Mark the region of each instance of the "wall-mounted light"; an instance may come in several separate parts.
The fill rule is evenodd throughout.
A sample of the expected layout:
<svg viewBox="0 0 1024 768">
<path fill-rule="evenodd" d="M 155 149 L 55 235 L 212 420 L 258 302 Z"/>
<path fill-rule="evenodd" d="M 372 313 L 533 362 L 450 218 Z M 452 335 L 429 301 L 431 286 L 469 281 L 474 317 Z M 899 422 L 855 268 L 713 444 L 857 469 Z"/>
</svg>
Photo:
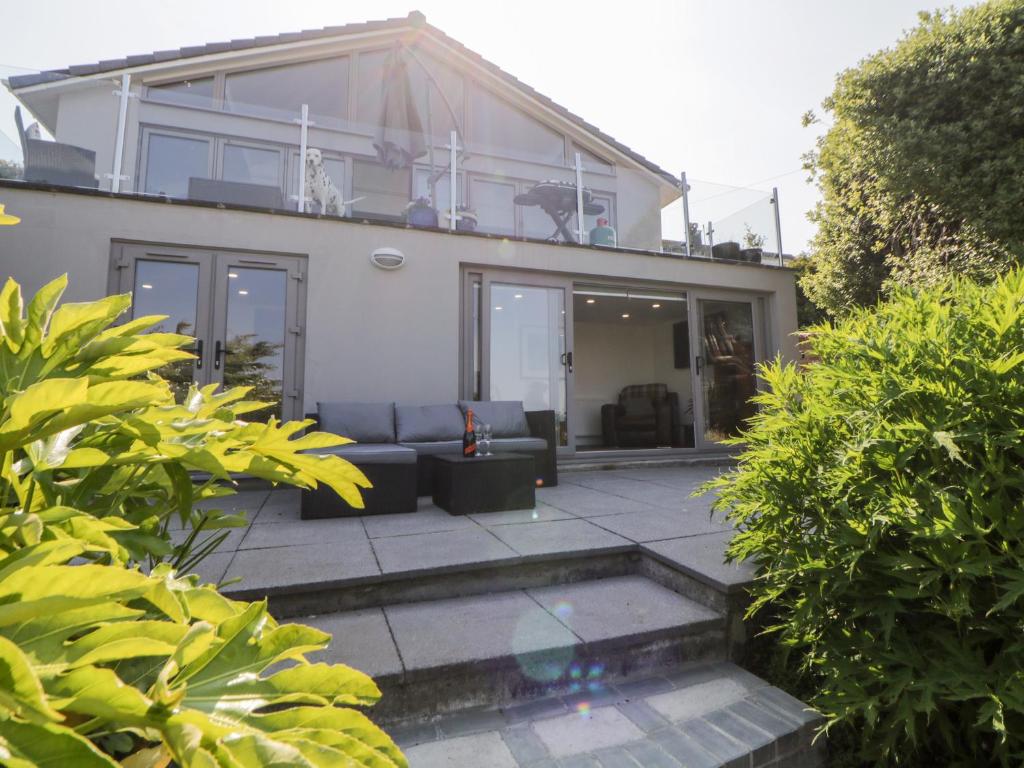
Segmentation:
<svg viewBox="0 0 1024 768">
<path fill-rule="evenodd" d="M 389 247 L 382 247 L 373 251 L 369 259 L 373 265 L 384 270 L 395 270 L 400 268 L 405 264 L 406 258 L 404 254 L 397 249 Z"/>
</svg>

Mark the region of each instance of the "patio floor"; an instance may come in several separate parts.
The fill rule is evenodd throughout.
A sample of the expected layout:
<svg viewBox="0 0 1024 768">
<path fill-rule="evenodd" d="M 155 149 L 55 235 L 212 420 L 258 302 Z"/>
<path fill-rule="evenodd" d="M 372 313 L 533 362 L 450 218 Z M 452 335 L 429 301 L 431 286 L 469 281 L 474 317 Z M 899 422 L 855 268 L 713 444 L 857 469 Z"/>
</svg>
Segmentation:
<svg viewBox="0 0 1024 768">
<path fill-rule="evenodd" d="M 320 584 L 342 584 L 406 573 L 445 570 L 484 564 L 505 565 L 525 560 L 609 553 L 640 549 L 720 588 L 734 588 L 749 581 L 749 569 L 721 563 L 731 528 L 719 518 L 710 516 L 711 496 L 691 497 L 693 491 L 720 472 L 720 467 L 680 466 L 560 472 L 558 487 L 538 488 L 536 508 L 456 517 L 434 506 L 428 497 L 421 497 L 416 513 L 300 521 L 298 490 L 245 491 L 217 502 L 220 508 L 246 511 L 251 523 L 245 528 L 233 529 L 220 549 L 201 563 L 197 571 L 209 581 L 240 580 L 226 588 L 226 593 L 271 593 Z"/>
</svg>

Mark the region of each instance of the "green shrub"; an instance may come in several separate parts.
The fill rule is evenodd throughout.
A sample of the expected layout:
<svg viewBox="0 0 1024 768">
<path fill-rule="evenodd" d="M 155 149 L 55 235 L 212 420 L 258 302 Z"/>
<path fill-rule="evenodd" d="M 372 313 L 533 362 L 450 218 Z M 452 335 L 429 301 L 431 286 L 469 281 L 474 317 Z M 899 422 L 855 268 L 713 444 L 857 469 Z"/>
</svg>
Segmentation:
<svg viewBox="0 0 1024 768">
<path fill-rule="evenodd" d="M 17 768 L 40 766 L 159 766 L 255 768 L 268 765 L 406 768 L 406 760 L 388 736 L 352 706 L 372 705 L 381 695 L 371 678 L 344 665 L 311 664 L 304 654 L 325 647 L 331 636 L 307 626 L 276 624 L 263 603 L 235 602 L 183 573 L 218 540 L 172 546 L 166 527 L 174 515 L 192 532 L 239 522 L 235 517 L 194 509 L 195 502 L 231 492 L 213 483 L 238 472 L 307 488 L 325 482 L 356 507 L 362 505 L 358 489 L 369 485 L 358 469 L 337 457 L 300 452 L 349 442 L 344 438 L 319 432 L 297 438 L 305 423 L 247 423 L 239 417 L 265 408 L 263 403 L 245 401 L 246 390 L 191 389 L 184 403 L 175 403 L 169 384 L 153 372 L 187 356 L 188 336 L 143 332 L 161 318 L 143 318 L 111 327 L 131 301 L 126 295 L 57 307 L 66 279 L 45 286 L 24 308 L 19 285 L 9 280 L 0 293 L 0 764 Z M 209 472 L 211 481 L 194 482 L 190 469 Z"/>
<path fill-rule="evenodd" d="M 816 327 L 811 347 L 820 360 L 803 371 L 777 361 L 763 369 L 767 392 L 759 397 L 760 410 L 742 439 L 746 447 L 735 470 L 710 485 L 721 491 L 715 506 L 740 527 L 729 554 L 759 564 L 751 613 L 778 618 L 772 629 L 815 682 L 818 694 L 812 702 L 833 725 L 851 726 L 860 736 L 863 758 L 878 765 L 1024 765 L 1024 333 L 1024 272 L 1017 271 L 985 288 L 963 280 L 913 293 L 904 291 L 874 310 L 858 310 L 835 327 Z"/>
</svg>

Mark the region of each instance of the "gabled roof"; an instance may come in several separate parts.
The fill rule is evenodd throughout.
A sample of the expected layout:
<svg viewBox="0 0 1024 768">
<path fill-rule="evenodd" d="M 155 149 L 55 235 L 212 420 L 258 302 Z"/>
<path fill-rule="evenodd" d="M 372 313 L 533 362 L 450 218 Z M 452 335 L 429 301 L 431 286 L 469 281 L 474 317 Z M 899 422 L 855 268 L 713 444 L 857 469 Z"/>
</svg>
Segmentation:
<svg viewBox="0 0 1024 768">
<path fill-rule="evenodd" d="M 172 62 L 222 53 L 244 51 L 292 43 L 313 41 L 362 33 L 415 27 L 424 30 L 442 44 L 455 50 L 480 67 L 490 72 L 531 99 L 548 108 L 633 160 L 668 183 L 678 187 L 681 181 L 670 173 L 549 98 L 426 22 L 425 16 L 420 11 L 412 11 L 405 17 L 326 27 L 320 29 L 212 43 L 100 61 L 30 74 L 9 77 L 7 82 L 12 91 L 30 87 L 125 70 L 156 64 Z"/>
</svg>

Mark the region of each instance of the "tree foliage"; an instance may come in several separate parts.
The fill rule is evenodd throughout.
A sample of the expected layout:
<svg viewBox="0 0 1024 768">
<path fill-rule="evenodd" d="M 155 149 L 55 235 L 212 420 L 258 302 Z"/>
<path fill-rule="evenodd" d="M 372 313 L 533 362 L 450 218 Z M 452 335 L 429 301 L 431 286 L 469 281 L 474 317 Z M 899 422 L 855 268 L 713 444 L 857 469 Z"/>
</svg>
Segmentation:
<svg viewBox="0 0 1024 768">
<path fill-rule="evenodd" d="M 246 389 L 191 388 L 184 402 L 176 402 L 169 384 L 153 372 L 189 358 L 187 335 L 144 332 L 163 318 L 147 317 L 112 326 L 131 301 L 128 295 L 57 307 L 67 279 L 47 284 L 25 307 L 19 286 L 10 279 L 0 292 L 0 763 L 17 768 L 62 764 L 73 766 L 166 766 L 244 768 L 272 765 L 404 768 L 406 761 L 390 739 L 353 706 L 372 705 L 381 695 L 370 677 L 343 665 L 311 664 L 304 654 L 324 647 L 331 636 L 308 627 L 276 624 L 263 602 L 250 604 L 229 600 L 188 574 L 195 538 L 174 546 L 167 525 L 174 518 L 193 532 L 238 522 L 215 511 L 196 511 L 196 502 L 224 495 L 234 472 L 305 487 L 326 483 L 357 507 L 367 479 L 348 462 L 315 451 L 349 441 L 326 433 L 296 436 L 307 423 L 248 423 L 241 417 L 265 408 L 265 403 L 246 400 Z M 195 481 L 189 471 L 208 472 L 211 481 Z"/>
<path fill-rule="evenodd" d="M 819 228 L 812 244 L 811 269 L 801 281 L 811 300 L 834 316 L 855 306 L 872 304 L 896 285 L 933 284 L 954 273 L 989 281 L 1024 257 L 1024 219 L 1020 215 L 1024 152 L 1024 0 L 995 0 L 957 12 L 922 14 L 921 23 L 892 48 L 874 55 L 839 76 L 834 92 L 824 105 L 833 123 L 806 161 L 822 192 L 822 201 L 812 215 Z"/>
<path fill-rule="evenodd" d="M 801 371 L 777 361 L 763 370 L 768 389 L 758 397 L 760 409 L 741 439 L 745 447 L 737 469 L 713 484 L 722 492 L 715 506 L 740 527 L 728 554 L 759 564 L 751 613 L 776 617 L 772 630 L 799 659 L 820 693 L 812 700 L 833 725 L 843 724 L 860 736 L 865 760 L 878 765 L 1018 766 L 1024 763 L 1024 437 L 1024 270 L 1015 270 L 985 286 L 964 279 L 915 291 L 903 287 L 876 310 L 858 309 L 837 324 L 814 327 L 809 344 L 820 361 Z"/>
</svg>

